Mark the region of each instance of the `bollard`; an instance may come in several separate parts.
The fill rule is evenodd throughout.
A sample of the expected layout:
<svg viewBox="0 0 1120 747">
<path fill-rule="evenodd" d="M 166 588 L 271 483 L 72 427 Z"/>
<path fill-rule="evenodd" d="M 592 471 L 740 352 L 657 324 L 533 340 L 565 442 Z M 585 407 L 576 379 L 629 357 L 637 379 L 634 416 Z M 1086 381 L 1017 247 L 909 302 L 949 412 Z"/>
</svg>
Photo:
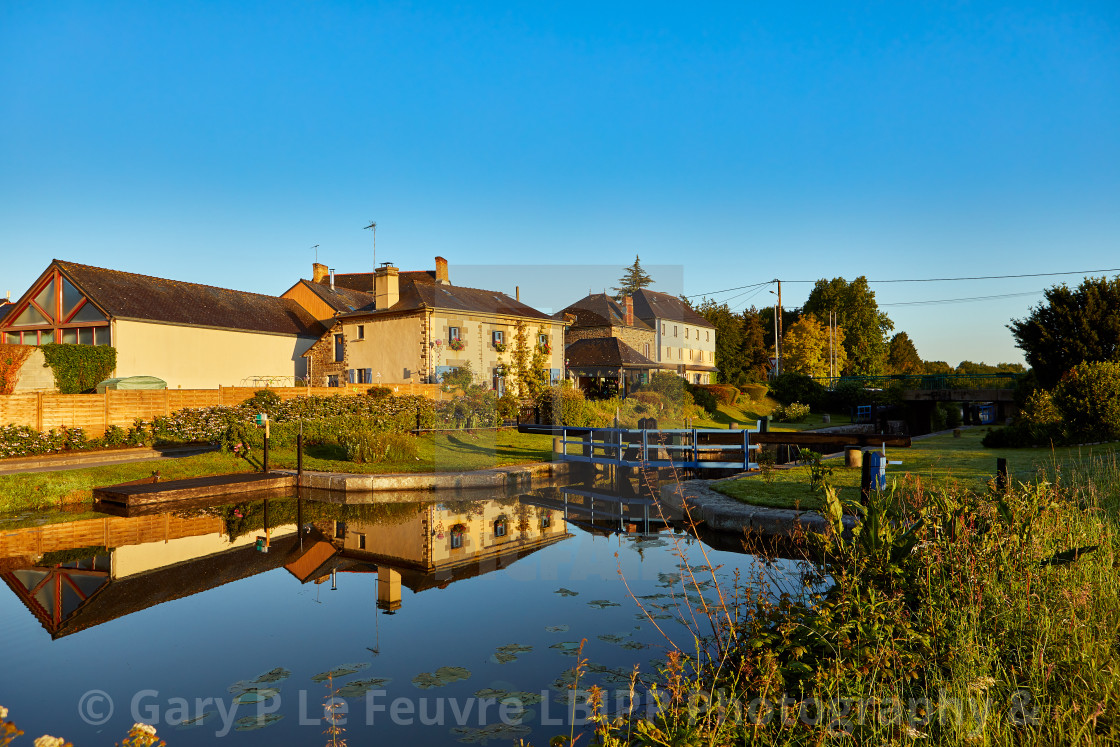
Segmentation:
<svg viewBox="0 0 1120 747">
<path fill-rule="evenodd" d="M 953 431 L 953 437 L 956 438 L 961 438 L 962 436 L 962 430 L 959 428 L 955 428 Z"/>
<path fill-rule="evenodd" d="M 851 468 L 858 468 L 862 466 L 863 462 L 863 453 L 861 447 L 857 446 L 847 446 L 845 449 L 845 453 L 846 467 Z"/>
</svg>

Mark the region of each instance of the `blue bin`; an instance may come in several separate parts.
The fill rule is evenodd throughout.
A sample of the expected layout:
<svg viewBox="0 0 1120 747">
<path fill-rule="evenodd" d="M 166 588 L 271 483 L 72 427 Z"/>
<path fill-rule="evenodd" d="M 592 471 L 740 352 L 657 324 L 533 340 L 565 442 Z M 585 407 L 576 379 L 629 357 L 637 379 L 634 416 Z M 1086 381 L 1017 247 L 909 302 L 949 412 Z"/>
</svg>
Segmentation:
<svg viewBox="0 0 1120 747">
<path fill-rule="evenodd" d="M 870 451 L 865 454 L 865 458 L 869 459 L 869 468 L 872 488 L 876 490 L 884 490 L 886 486 L 886 468 L 887 460 L 885 455 L 879 451 Z"/>
</svg>

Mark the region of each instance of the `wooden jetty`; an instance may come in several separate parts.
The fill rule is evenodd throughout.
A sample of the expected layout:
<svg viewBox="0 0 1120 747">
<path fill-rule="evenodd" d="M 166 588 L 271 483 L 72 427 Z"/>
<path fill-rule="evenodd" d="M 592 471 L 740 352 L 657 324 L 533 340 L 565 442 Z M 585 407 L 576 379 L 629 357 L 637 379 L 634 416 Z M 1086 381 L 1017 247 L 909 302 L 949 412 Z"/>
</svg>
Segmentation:
<svg viewBox="0 0 1120 747">
<path fill-rule="evenodd" d="M 297 480 L 295 474 L 275 473 L 236 473 L 187 479 L 136 484 L 124 484 L 94 488 L 93 493 L 94 502 L 129 507 L 153 504 L 162 504 L 249 493 L 259 493 L 265 491 L 290 490 L 296 488 Z"/>
</svg>

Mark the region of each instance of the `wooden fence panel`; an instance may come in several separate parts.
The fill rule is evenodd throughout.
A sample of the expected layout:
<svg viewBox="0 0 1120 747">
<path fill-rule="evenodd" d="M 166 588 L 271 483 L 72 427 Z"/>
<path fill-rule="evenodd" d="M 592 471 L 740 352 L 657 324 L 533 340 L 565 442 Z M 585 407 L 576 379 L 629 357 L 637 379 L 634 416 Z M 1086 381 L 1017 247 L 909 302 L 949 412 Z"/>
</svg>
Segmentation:
<svg viewBox="0 0 1120 747">
<path fill-rule="evenodd" d="M 0 395 L 0 424 L 6 425 L 10 424 L 28 426 L 35 428 L 38 424 L 38 397 L 35 393 L 22 394 Z"/>
<path fill-rule="evenodd" d="M 82 427 L 88 436 L 95 437 L 102 435 L 105 429 L 105 401 L 103 396 L 97 395 L 44 394 L 41 399 L 43 429 L 63 427 L 71 428 Z"/>
</svg>

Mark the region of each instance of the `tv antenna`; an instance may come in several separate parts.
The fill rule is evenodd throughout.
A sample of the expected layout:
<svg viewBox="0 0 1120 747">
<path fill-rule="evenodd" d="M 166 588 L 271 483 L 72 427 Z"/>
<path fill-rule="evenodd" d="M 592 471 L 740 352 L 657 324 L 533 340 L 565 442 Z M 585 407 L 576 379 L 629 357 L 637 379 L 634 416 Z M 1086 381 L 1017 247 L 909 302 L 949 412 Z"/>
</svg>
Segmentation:
<svg viewBox="0 0 1120 747">
<path fill-rule="evenodd" d="M 318 263 L 318 251 L 317 251 L 320 245 L 317 244 L 312 247 L 315 251 L 315 262 Z"/>
<path fill-rule="evenodd" d="M 371 230 L 373 234 L 373 268 L 375 274 L 376 272 L 377 263 L 376 256 L 376 229 L 377 225 L 376 222 L 371 220 L 369 224 L 362 230 Z"/>
</svg>

